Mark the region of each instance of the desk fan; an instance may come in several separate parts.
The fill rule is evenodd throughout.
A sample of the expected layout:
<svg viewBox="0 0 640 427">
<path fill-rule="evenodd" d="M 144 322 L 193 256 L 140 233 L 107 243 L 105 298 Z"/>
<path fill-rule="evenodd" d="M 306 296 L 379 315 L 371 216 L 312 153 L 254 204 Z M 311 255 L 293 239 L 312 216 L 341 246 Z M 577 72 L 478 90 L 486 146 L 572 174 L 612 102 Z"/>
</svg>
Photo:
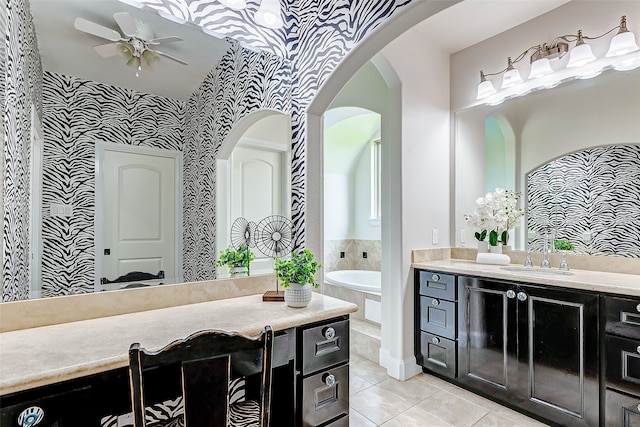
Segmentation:
<svg viewBox="0 0 640 427">
<path fill-rule="evenodd" d="M 259 251 L 267 256 L 277 258 L 289 255 L 293 247 L 292 228 L 292 222 L 288 218 L 278 215 L 273 215 L 265 218 L 258 223 L 256 234 L 256 244 Z M 284 293 L 278 292 L 278 283 L 276 278 L 276 291 L 267 291 L 263 296 L 263 301 L 284 301 Z"/>
</svg>

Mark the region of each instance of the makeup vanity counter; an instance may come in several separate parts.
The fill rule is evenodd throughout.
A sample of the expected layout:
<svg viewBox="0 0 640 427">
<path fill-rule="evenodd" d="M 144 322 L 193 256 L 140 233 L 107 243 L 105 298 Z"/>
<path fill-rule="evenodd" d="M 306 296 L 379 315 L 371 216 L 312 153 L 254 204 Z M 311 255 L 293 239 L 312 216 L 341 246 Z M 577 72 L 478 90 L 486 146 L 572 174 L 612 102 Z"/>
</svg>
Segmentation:
<svg viewBox="0 0 640 427">
<path fill-rule="evenodd" d="M 3 408 L 14 403 L 17 396 L 38 388 L 46 390 L 64 383 L 75 384 L 86 378 L 95 378 L 87 387 L 93 387 L 109 375 L 118 376 L 117 394 L 123 399 L 128 400 L 127 375 L 129 345 L 135 342 L 148 349 L 157 349 L 202 329 L 218 329 L 252 335 L 259 333 L 268 324 L 277 332 L 274 346 L 274 360 L 280 357 L 285 365 L 293 366 L 299 350 L 295 344 L 314 327 L 335 325 L 336 331 L 343 331 L 341 347 L 346 346 L 346 358 L 342 363 L 348 362 L 348 314 L 357 311 L 356 305 L 313 292 L 313 299 L 305 309 L 289 308 L 284 302 L 262 302 L 262 294 L 258 294 L 156 309 L 0 333 L 0 394 Z M 290 381 L 303 381 L 301 374 L 287 374 Z M 288 335 L 285 340 L 280 340 L 284 349 L 278 350 L 278 336 Z"/>
</svg>

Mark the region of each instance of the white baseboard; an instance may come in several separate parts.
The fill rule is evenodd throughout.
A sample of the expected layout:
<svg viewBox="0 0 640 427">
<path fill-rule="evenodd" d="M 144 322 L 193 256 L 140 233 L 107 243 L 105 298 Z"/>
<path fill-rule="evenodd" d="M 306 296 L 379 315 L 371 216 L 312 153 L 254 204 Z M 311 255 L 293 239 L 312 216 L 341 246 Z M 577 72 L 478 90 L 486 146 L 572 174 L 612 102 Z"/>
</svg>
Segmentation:
<svg viewBox="0 0 640 427">
<path fill-rule="evenodd" d="M 379 351 L 379 355 L 380 365 L 387 369 L 387 374 L 392 377 L 401 381 L 404 381 L 423 372 L 421 368 L 416 362 L 415 355 L 405 359 L 401 359 L 393 357 L 388 350 L 381 347 Z"/>
</svg>

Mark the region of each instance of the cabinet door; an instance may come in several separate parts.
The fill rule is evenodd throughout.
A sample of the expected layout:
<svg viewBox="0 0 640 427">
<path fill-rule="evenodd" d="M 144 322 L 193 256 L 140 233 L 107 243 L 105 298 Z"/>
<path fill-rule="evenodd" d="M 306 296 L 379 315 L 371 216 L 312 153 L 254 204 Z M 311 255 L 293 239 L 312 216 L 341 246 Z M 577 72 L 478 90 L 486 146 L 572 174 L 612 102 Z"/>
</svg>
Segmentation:
<svg viewBox="0 0 640 427">
<path fill-rule="evenodd" d="M 516 383 L 517 353 L 517 306 L 513 297 L 516 285 L 506 282 L 494 281 L 468 277 L 459 277 L 459 348 L 458 357 L 459 381 L 495 396 L 511 399 Z"/>
<path fill-rule="evenodd" d="M 526 409 L 567 426 L 598 425 L 598 397 L 598 349 L 597 334 L 598 297 L 595 295 L 571 291 L 557 290 L 533 286 L 520 286 L 515 300 L 518 305 L 519 374 L 519 395 L 525 398 L 521 406 Z"/>
</svg>

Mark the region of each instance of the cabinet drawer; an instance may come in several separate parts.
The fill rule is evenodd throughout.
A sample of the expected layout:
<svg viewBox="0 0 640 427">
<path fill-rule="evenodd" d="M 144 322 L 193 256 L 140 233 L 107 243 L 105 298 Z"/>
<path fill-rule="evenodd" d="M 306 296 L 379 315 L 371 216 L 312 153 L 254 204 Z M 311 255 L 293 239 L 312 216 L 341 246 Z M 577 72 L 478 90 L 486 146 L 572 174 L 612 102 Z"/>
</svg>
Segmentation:
<svg viewBox="0 0 640 427">
<path fill-rule="evenodd" d="M 302 405 L 303 426 L 315 426 L 320 425 L 343 414 L 348 414 L 349 406 L 349 365 L 344 365 L 337 368 L 330 369 L 311 376 L 302 380 L 302 390 L 303 394 Z M 330 381 L 330 376 L 333 376 L 334 381 Z"/>
<path fill-rule="evenodd" d="M 348 360 L 349 354 L 349 324 L 348 320 L 341 321 L 306 329 L 302 333 L 302 374 L 306 375 L 313 372 Z"/>
<path fill-rule="evenodd" d="M 426 271 L 418 270 L 419 290 L 420 294 L 423 295 L 448 300 L 456 300 L 456 283 L 455 276 L 451 275 Z"/>
<path fill-rule="evenodd" d="M 627 392 L 636 394 L 640 394 L 640 351 L 640 341 L 611 336 L 606 336 L 605 344 L 606 348 L 606 381 L 608 386 L 612 386 Z"/>
<path fill-rule="evenodd" d="M 456 304 L 452 302 L 430 297 L 420 296 L 420 326 L 422 330 L 454 340 L 456 337 Z"/>
<path fill-rule="evenodd" d="M 604 297 L 605 305 L 606 327 L 606 333 L 629 338 L 640 340 L 640 300 L 629 299 L 614 297 Z"/>
<path fill-rule="evenodd" d="M 349 427 L 349 416 L 347 415 L 343 417 L 330 423 L 331 424 L 326 425 L 326 427 Z"/>
<path fill-rule="evenodd" d="M 457 370 L 456 363 L 456 342 L 425 332 L 421 333 L 420 345 L 423 363 L 423 366 L 433 371 L 455 379 Z"/>
<path fill-rule="evenodd" d="M 612 390 L 606 390 L 605 427 L 625 427 L 640 426 L 640 398 L 619 393 Z"/>
</svg>

